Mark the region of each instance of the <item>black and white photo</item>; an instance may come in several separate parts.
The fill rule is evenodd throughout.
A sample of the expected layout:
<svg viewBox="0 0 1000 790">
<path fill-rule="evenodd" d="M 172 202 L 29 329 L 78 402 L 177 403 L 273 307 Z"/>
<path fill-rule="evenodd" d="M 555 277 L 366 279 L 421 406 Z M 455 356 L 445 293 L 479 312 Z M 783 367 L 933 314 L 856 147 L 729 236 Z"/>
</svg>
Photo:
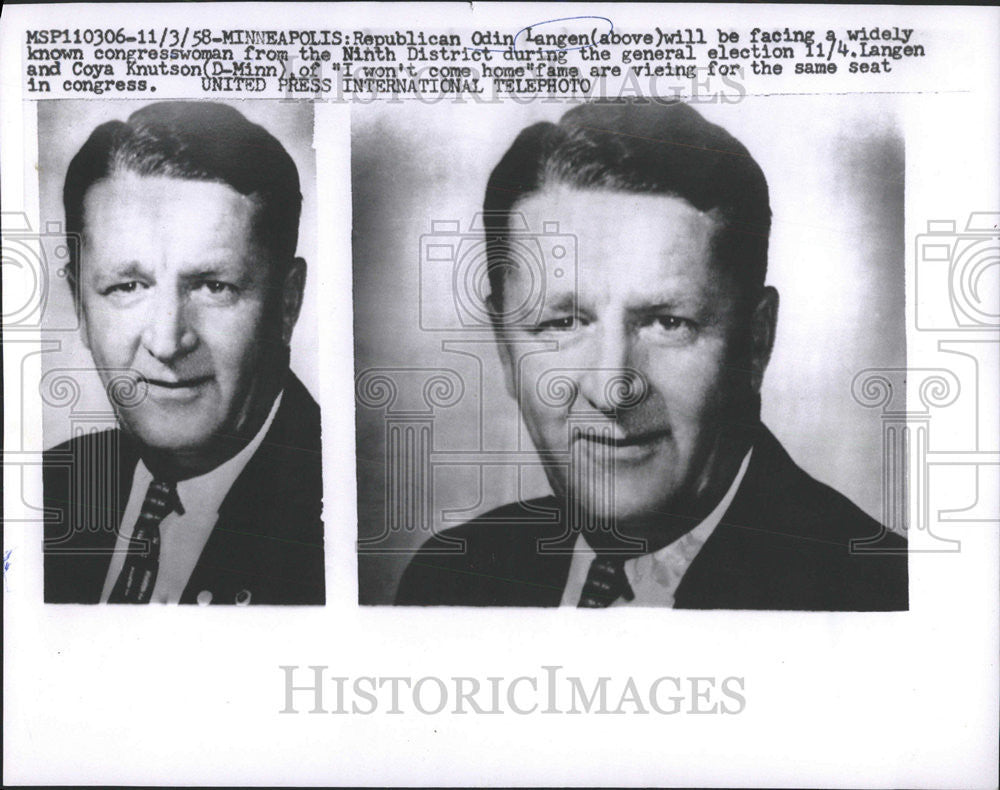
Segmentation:
<svg viewBox="0 0 1000 790">
<path fill-rule="evenodd" d="M 984 7 L 727 3 L 12 3 L 0 17 L 0 260 L 2 272 L 4 631 L 4 782 L 11 785 L 739 787 L 997 788 L 1000 534 L 1000 162 L 1000 9 Z"/>
<path fill-rule="evenodd" d="M 560 117 L 524 127 L 482 182 L 482 210 L 467 227 L 439 222 L 420 238 L 419 303 L 414 335 L 428 339 L 421 352 L 441 369 L 365 368 L 370 356 L 385 358 L 401 347 L 396 335 L 366 321 L 376 301 L 385 310 L 386 291 L 366 291 L 373 262 L 365 258 L 365 234 L 378 232 L 380 243 L 399 225 L 375 225 L 381 207 L 405 202 L 380 195 L 363 204 L 374 169 L 396 167 L 393 146 L 358 144 L 376 158 L 355 171 L 357 309 L 359 426 L 385 427 L 385 523 L 364 525 L 376 509 L 365 496 L 368 476 L 377 488 L 382 465 L 369 463 L 373 438 L 359 433 L 360 600 L 383 601 L 374 588 L 407 539 L 418 535 L 421 544 L 400 578 L 394 602 L 402 605 L 653 607 L 832 611 L 907 610 L 906 541 L 823 480 L 870 476 L 882 466 L 877 449 L 829 447 L 812 475 L 796 463 L 771 428 L 815 449 L 830 429 L 782 409 L 761 421 L 761 391 L 770 375 L 786 377 L 787 363 L 768 373 L 782 314 L 779 293 L 793 276 L 792 299 L 830 258 L 802 248 L 775 288 L 768 278 L 772 214 L 767 177 L 750 151 L 721 125 L 706 120 L 696 104 L 652 97 L 582 103 Z M 846 203 L 884 201 L 856 242 L 866 301 L 837 315 L 835 305 L 822 306 L 819 342 L 834 356 L 856 350 L 865 356 L 824 360 L 831 392 L 813 391 L 820 417 L 823 398 L 835 404 L 830 418 L 846 421 L 861 410 L 851 397 L 852 374 L 879 357 L 904 361 L 901 271 L 880 256 L 901 246 L 902 145 L 890 126 L 842 145 L 871 179 L 856 195 L 837 185 L 834 194 Z M 511 424 L 509 405 L 495 397 L 499 388 L 516 405 L 521 421 L 515 450 L 478 445 L 477 452 L 444 453 L 440 434 L 465 430 L 466 448 L 482 424 Z M 455 526 L 446 477 L 460 463 L 484 471 L 457 499 L 476 504 L 476 516 Z M 513 499 L 487 509 L 489 474 L 504 464 L 514 469 Z M 858 313 L 874 335 L 838 349 L 838 327 Z M 413 412 L 397 420 L 393 412 L 422 391 L 433 414 L 419 433 Z M 791 333 L 778 341 L 806 351 L 800 304 L 791 304 Z M 542 470 L 549 495 L 523 496 L 522 473 Z M 434 203 L 410 203 L 419 218 L 436 217 Z M 479 399 L 480 414 L 462 414 L 462 399 Z M 461 364 L 478 354 L 483 374 Z M 853 457 L 853 469 L 836 470 L 837 459 Z M 778 215 L 779 230 L 788 239 L 788 215 Z M 752 110 L 732 108 L 727 115 L 735 121 Z M 396 172 L 400 190 L 412 186 Z M 778 388 L 778 400 L 797 400 Z M 881 438 L 876 424 L 867 442 Z M 391 386 L 395 402 L 381 397 Z M 435 400 L 437 385 L 449 394 Z M 446 159 L 426 166 L 448 168 Z"/>
<path fill-rule="evenodd" d="M 70 253 L 64 274 L 79 320 L 80 335 L 111 403 L 119 427 L 99 431 L 86 421 L 71 426 L 72 437 L 46 452 L 45 601 L 54 603 L 323 604 L 324 592 L 320 411 L 318 403 L 289 366 L 291 342 L 303 303 L 307 261 L 296 255 L 302 199 L 297 166 L 278 138 L 231 106 L 211 102 L 175 101 L 149 104 L 96 127 L 68 164 L 62 191 Z"/>
</svg>

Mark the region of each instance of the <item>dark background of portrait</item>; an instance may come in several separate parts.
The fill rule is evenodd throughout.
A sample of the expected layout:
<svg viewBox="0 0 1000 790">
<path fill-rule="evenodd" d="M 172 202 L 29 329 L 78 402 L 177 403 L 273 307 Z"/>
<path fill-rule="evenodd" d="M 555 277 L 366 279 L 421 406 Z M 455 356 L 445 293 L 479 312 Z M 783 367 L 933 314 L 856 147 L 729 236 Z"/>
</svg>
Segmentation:
<svg viewBox="0 0 1000 790">
<path fill-rule="evenodd" d="M 488 333 L 448 334 L 420 330 L 419 298 L 429 313 L 450 308 L 452 293 L 422 293 L 420 287 L 421 237 L 432 233 L 432 220 L 458 221 L 465 235 L 481 205 L 489 172 L 524 126 L 543 120 L 556 121 L 569 105 L 552 102 L 492 105 L 405 102 L 353 107 L 352 140 L 353 236 L 356 375 L 388 371 L 399 387 L 392 415 L 359 399 L 357 410 L 359 601 L 364 604 L 390 604 L 409 555 L 430 533 L 416 524 L 386 524 L 387 497 L 405 494 L 393 483 L 387 489 L 386 420 L 419 420 L 428 407 L 422 388 L 434 373 L 421 369 L 450 368 L 463 380 L 464 392 L 441 391 L 433 419 L 432 499 L 425 506 L 434 530 L 450 527 L 499 505 L 550 493 L 541 469 L 459 464 L 482 450 L 505 451 L 532 446 L 501 380 L 499 360 Z M 696 104 L 706 119 L 724 126 L 747 146 L 767 176 L 774 216 L 767 280 L 781 293 L 776 346 L 762 389 L 763 419 L 799 465 L 816 478 L 836 488 L 877 519 L 882 520 L 882 428 L 879 414 L 852 399 L 851 382 L 863 368 L 906 365 L 904 270 L 904 146 L 890 96 L 745 97 L 738 105 Z M 463 354 L 443 352 L 441 342 L 458 337 L 479 342 L 460 344 Z"/>
<path fill-rule="evenodd" d="M 49 291 L 43 322 L 42 382 L 44 443 L 47 449 L 70 438 L 72 421 L 84 420 L 102 428 L 114 423 L 113 413 L 89 353 L 80 340 L 71 294 L 61 271 L 66 259 L 58 251 L 64 214 L 61 192 L 69 162 L 97 126 L 111 120 L 126 120 L 131 113 L 154 102 L 146 100 L 53 100 L 38 103 L 39 217 L 43 231 L 50 222 L 57 232 L 50 241 L 42 240 L 47 253 Z M 303 307 L 291 342 L 291 367 L 318 401 L 320 397 L 316 355 L 318 330 L 316 297 L 318 272 L 316 229 L 316 165 L 313 144 L 314 111 L 311 102 L 243 101 L 221 102 L 239 110 L 247 119 L 264 127 L 285 147 L 298 169 L 303 200 L 297 254 L 305 259 L 308 267 Z"/>
</svg>

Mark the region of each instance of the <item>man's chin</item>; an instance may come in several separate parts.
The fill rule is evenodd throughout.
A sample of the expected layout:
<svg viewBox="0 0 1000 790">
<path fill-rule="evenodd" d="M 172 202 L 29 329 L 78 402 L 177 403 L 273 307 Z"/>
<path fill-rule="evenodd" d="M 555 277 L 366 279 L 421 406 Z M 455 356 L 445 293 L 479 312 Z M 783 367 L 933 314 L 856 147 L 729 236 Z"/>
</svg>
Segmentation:
<svg viewBox="0 0 1000 790">
<path fill-rule="evenodd" d="M 612 497 L 609 490 L 608 500 L 590 497 L 576 497 L 570 496 L 569 500 L 581 515 L 593 523 L 607 523 L 614 522 L 619 524 L 644 523 L 667 517 L 677 509 L 671 506 L 670 500 L 665 498 L 649 499 L 647 490 L 640 497 L 630 492 L 616 491 Z"/>
<path fill-rule="evenodd" d="M 124 430 L 143 447 L 153 453 L 165 456 L 191 457 L 210 453 L 213 446 L 218 443 L 215 433 L 210 428 L 199 429 L 189 424 L 173 429 L 161 424 L 153 426 L 123 422 Z"/>
</svg>

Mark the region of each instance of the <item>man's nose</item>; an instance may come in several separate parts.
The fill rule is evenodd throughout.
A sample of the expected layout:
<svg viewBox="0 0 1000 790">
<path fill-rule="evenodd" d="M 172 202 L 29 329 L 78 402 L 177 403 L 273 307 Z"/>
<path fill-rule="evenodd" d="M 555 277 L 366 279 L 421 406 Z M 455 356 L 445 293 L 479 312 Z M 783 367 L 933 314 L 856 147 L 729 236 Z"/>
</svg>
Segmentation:
<svg viewBox="0 0 1000 790">
<path fill-rule="evenodd" d="M 608 414 L 615 414 L 624 409 L 631 408 L 639 404 L 645 396 L 647 389 L 644 376 L 635 366 L 633 340 L 625 326 L 606 326 L 595 337 L 592 352 L 579 377 L 580 397 L 592 408 Z"/>
<path fill-rule="evenodd" d="M 197 343 L 197 335 L 190 320 L 188 305 L 174 289 L 159 288 L 150 305 L 150 312 L 142 336 L 142 342 L 151 355 L 164 364 L 170 364 L 196 347 Z"/>
</svg>

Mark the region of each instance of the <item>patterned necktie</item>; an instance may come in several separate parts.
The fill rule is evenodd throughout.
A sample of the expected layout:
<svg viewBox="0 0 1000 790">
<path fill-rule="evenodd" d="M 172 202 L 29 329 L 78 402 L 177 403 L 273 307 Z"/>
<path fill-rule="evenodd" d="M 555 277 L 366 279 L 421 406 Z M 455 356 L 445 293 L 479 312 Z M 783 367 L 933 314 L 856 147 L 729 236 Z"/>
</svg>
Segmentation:
<svg viewBox="0 0 1000 790">
<path fill-rule="evenodd" d="M 578 608 L 607 608 L 621 596 L 630 601 L 634 599 L 634 594 L 624 570 L 624 563 L 628 557 L 599 554 L 591 563 L 581 596 L 578 604 Z"/>
<path fill-rule="evenodd" d="M 159 525 L 165 517 L 175 510 L 184 513 L 177 495 L 175 483 L 154 479 L 150 484 L 131 538 L 131 545 L 122 570 L 108 599 L 108 603 L 149 603 L 155 585 L 158 569 L 161 537 Z"/>
</svg>

